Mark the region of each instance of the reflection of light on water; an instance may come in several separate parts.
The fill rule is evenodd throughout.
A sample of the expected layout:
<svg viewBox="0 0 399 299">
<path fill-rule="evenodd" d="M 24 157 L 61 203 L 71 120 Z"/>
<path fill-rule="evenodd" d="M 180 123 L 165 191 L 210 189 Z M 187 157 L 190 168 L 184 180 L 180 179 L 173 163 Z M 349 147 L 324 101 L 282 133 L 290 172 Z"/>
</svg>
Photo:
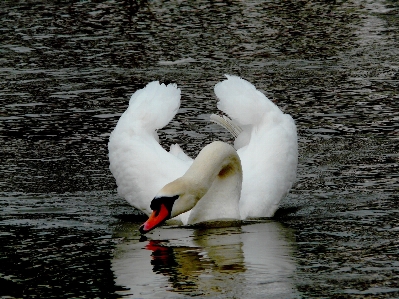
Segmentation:
<svg viewBox="0 0 399 299">
<path fill-rule="evenodd" d="M 291 256 L 292 249 L 289 242 L 294 242 L 288 238 L 290 232 L 278 223 L 274 222 L 258 223 L 242 227 L 242 235 L 243 249 L 247 271 L 246 276 L 246 280 L 247 286 L 253 290 L 255 294 L 261 294 L 265 296 L 277 295 L 284 298 L 293 297 L 295 293 L 293 289 L 292 279 L 295 268 L 294 262 Z"/>
<path fill-rule="evenodd" d="M 296 293 L 293 288 L 292 279 L 295 266 L 290 255 L 291 248 L 287 230 L 278 223 L 274 222 L 255 222 L 237 227 L 217 228 L 160 228 L 149 235 L 149 241 L 140 242 L 135 226 L 130 229 L 123 226 L 125 236 L 131 235 L 117 246 L 112 263 L 116 284 L 126 289 L 119 295 L 126 295 L 130 298 L 174 298 L 185 295 L 198 295 L 203 297 L 244 298 L 265 298 L 269 296 L 281 296 L 285 298 L 296 297 Z"/>
</svg>

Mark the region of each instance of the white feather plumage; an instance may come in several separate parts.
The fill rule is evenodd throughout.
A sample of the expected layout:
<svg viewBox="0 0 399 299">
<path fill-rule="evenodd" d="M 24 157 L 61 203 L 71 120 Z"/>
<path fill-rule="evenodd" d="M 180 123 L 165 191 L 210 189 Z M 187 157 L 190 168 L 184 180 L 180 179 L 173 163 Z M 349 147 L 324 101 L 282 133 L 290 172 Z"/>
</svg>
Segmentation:
<svg viewBox="0 0 399 299">
<path fill-rule="evenodd" d="M 238 124 L 242 129 L 235 141 L 235 147 L 242 163 L 243 177 L 240 205 L 241 219 L 252 217 L 269 217 L 274 214 L 280 201 L 287 193 L 295 180 L 298 154 L 296 127 L 290 115 L 284 113 L 263 94 L 247 81 L 235 76 L 228 76 L 226 80 L 215 85 L 215 92 L 219 100 L 217 107 L 232 118 L 232 124 Z M 180 104 L 180 90 L 173 84 L 166 85 L 151 81 L 145 88 L 135 92 L 131 98 L 128 108 L 122 116 L 110 137 L 109 148 L 110 169 L 116 179 L 119 194 L 127 200 L 130 204 L 148 214 L 151 212 L 150 207 L 151 200 L 163 186 L 184 174 L 192 163 L 192 159 L 187 156 L 178 145 L 172 145 L 169 153 L 159 145 L 156 130 L 166 125 L 175 116 Z M 180 218 L 185 223 L 188 218 L 188 213 Z"/>
</svg>

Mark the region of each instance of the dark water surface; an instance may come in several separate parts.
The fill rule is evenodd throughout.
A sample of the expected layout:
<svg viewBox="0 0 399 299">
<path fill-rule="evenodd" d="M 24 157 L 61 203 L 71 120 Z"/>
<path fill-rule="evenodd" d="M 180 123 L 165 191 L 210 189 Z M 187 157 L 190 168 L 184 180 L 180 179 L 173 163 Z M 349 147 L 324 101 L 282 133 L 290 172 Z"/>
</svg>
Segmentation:
<svg viewBox="0 0 399 299">
<path fill-rule="evenodd" d="M 399 26 L 399 1 L 142 1 L 0 1 L 0 131 L 1 141 L 0 186 L 0 298 L 173 298 L 194 296 L 216 298 L 399 298 Z M 246 222 L 224 227 L 162 227 L 142 239 L 136 229 L 144 219 L 116 194 L 114 180 L 108 169 L 107 144 L 109 135 L 127 105 L 130 95 L 150 81 L 175 82 L 182 88 L 182 105 L 176 118 L 159 133 L 164 147 L 177 142 L 193 157 L 211 140 L 231 140 L 230 135 L 208 121 L 209 114 L 216 111 L 216 99 L 213 93 L 213 85 L 222 80 L 225 73 L 239 75 L 253 83 L 295 119 L 298 128 L 300 155 L 297 182 L 273 219 Z"/>
</svg>

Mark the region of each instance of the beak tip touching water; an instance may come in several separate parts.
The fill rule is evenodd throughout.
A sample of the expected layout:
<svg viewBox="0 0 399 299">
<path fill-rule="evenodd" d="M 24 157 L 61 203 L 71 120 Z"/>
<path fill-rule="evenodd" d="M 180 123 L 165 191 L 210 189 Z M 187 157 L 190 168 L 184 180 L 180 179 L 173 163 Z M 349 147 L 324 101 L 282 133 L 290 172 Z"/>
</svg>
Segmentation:
<svg viewBox="0 0 399 299">
<path fill-rule="evenodd" d="M 147 232 L 144 228 L 144 224 L 140 226 L 139 231 L 141 235 L 142 233 L 142 235 L 148 232 L 148 230 Z"/>
</svg>

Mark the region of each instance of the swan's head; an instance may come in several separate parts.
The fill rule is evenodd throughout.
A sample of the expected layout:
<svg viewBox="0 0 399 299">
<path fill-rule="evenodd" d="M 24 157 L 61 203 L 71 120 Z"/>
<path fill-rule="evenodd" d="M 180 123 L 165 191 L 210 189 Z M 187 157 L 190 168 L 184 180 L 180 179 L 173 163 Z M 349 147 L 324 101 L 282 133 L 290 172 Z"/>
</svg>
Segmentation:
<svg viewBox="0 0 399 299">
<path fill-rule="evenodd" d="M 179 194 L 174 196 L 167 196 L 155 197 L 152 201 L 150 206 L 153 211 L 149 218 L 139 229 L 140 233 L 144 234 L 157 227 L 163 224 L 166 220 L 170 219 L 172 209 L 175 202 L 179 197 Z"/>
<path fill-rule="evenodd" d="M 150 207 L 153 211 L 149 218 L 139 229 L 140 233 L 144 234 L 163 224 L 167 220 L 192 209 L 207 191 L 193 182 L 190 183 L 182 177 L 168 184 L 161 189 L 152 201 Z"/>
</svg>

